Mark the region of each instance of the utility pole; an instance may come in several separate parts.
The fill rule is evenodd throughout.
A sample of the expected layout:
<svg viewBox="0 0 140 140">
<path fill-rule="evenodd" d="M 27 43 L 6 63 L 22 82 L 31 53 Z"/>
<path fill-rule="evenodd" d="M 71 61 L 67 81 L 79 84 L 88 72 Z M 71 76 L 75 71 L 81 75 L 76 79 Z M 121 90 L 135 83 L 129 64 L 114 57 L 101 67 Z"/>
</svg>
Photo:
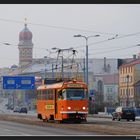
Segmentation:
<svg viewBox="0 0 140 140">
<path fill-rule="evenodd" d="M 54 79 L 54 65 L 52 63 L 52 79 Z"/>
<path fill-rule="evenodd" d="M 14 108 L 15 104 L 14 106 L 15 102 L 15 95 L 13 90 L 13 110 Z"/>
<path fill-rule="evenodd" d="M 86 81 L 86 77 L 84 76 L 86 76 L 85 69 L 85 58 L 83 58 L 83 71 L 84 79 L 84 83 Z"/>
<path fill-rule="evenodd" d="M 46 63 L 45 65 L 45 69 L 44 73 L 45 71 L 44 75 L 44 79 L 48 78 L 47 77 L 46 70 Z"/>
<path fill-rule="evenodd" d="M 63 58 L 63 54 L 62 57 L 62 67 L 61 71 L 62 75 L 62 80 L 64 80 L 64 71 Z"/>
<path fill-rule="evenodd" d="M 129 79 L 129 75 L 126 76 L 127 82 L 127 94 L 126 103 L 126 107 L 129 107 L 129 100 L 128 89 L 128 85 Z"/>
</svg>

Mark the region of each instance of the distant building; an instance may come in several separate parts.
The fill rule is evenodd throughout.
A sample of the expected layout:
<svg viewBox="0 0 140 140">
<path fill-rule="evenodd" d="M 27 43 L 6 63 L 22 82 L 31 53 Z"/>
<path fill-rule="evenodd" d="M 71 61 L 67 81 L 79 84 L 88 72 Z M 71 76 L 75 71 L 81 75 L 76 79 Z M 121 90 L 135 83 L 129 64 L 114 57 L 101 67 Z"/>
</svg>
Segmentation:
<svg viewBox="0 0 140 140">
<path fill-rule="evenodd" d="M 123 107 L 130 106 L 128 107 L 133 107 L 137 106 L 135 104 L 135 85 L 136 87 L 139 85 L 135 84 L 140 80 L 140 59 L 136 59 L 130 62 L 126 63 L 119 67 L 119 95 L 120 105 L 125 106 Z"/>
<path fill-rule="evenodd" d="M 19 66 L 22 67 L 32 62 L 33 56 L 33 49 L 32 36 L 32 32 L 27 28 L 27 24 L 25 22 L 25 26 L 24 28 L 19 34 L 19 42 L 18 46 L 19 50 Z"/>
<path fill-rule="evenodd" d="M 107 103 L 108 103 L 113 106 L 114 105 L 117 103 L 118 103 L 118 72 L 117 74 L 105 75 L 103 75 L 103 79 L 104 89 L 104 102 Z"/>
<path fill-rule="evenodd" d="M 103 107 L 104 106 L 116 106 L 114 105 L 118 103 L 118 73 L 113 73 L 115 74 L 103 74 L 94 75 L 94 87 L 93 87 L 96 92 L 95 95 L 95 104 L 96 104 Z"/>
<path fill-rule="evenodd" d="M 134 89 L 135 97 L 134 95 L 135 106 L 136 108 L 140 108 L 140 80 L 134 84 Z"/>
</svg>

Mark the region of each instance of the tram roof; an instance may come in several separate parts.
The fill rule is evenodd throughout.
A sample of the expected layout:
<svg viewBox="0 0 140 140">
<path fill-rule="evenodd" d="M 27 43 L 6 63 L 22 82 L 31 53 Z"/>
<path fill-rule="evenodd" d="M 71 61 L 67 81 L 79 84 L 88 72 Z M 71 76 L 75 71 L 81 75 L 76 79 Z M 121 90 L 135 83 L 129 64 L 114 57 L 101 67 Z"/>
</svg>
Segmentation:
<svg viewBox="0 0 140 140">
<path fill-rule="evenodd" d="M 42 89 L 57 89 L 62 87 L 64 82 L 59 82 L 61 83 L 48 84 L 47 86 L 47 84 L 39 86 L 37 89 L 37 90 Z"/>
<path fill-rule="evenodd" d="M 57 89 L 62 88 L 62 87 L 65 83 L 70 84 L 76 83 L 77 84 L 85 84 L 81 81 L 68 81 L 66 82 L 62 82 L 51 84 L 40 85 L 37 89 L 37 90 L 41 90 L 45 89 L 43 90 L 48 89 Z"/>
</svg>

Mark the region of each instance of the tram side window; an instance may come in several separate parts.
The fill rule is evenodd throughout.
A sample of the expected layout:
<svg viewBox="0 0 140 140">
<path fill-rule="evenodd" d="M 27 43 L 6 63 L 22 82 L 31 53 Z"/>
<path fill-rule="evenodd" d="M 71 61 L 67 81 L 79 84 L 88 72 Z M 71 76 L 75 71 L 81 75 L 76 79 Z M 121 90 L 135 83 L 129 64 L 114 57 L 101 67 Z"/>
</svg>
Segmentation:
<svg viewBox="0 0 140 140">
<path fill-rule="evenodd" d="M 41 100 L 43 100 L 43 91 L 41 91 Z"/>
<path fill-rule="evenodd" d="M 41 98 L 41 91 L 38 91 L 37 98 L 38 99 L 40 100 Z"/>
<path fill-rule="evenodd" d="M 53 90 L 48 90 L 47 93 L 47 98 L 46 96 L 47 100 L 53 100 Z"/>
<path fill-rule="evenodd" d="M 42 99 L 45 100 L 46 100 L 46 91 L 43 91 L 42 94 Z"/>
</svg>

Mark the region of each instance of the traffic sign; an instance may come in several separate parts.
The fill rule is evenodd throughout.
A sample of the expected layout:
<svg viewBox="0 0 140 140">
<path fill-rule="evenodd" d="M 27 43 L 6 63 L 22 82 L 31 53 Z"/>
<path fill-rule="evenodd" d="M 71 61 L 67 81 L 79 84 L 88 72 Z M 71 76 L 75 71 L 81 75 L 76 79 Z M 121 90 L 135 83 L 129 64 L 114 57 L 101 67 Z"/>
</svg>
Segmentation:
<svg viewBox="0 0 140 140">
<path fill-rule="evenodd" d="M 35 89 L 35 77 L 33 76 L 3 76 L 3 89 L 25 89 L 23 90 L 28 89 Z"/>
</svg>

